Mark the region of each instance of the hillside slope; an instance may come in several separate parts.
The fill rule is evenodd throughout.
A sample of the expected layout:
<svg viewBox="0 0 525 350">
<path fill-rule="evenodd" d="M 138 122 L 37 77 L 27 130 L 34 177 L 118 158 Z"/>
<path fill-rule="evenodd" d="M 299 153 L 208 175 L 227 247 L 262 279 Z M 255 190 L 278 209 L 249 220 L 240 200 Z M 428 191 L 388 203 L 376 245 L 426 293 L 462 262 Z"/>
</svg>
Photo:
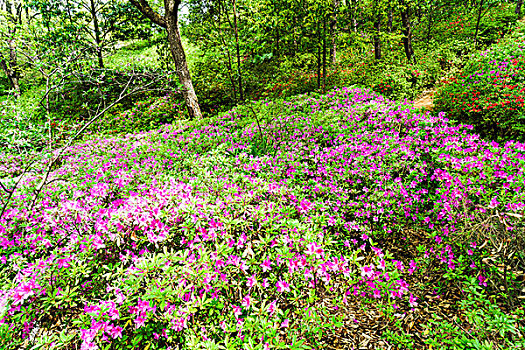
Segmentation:
<svg viewBox="0 0 525 350">
<path fill-rule="evenodd" d="M 36 345 L 86 349 L 111 348 L 215 348 L 220 344 L 229 348 L 349 348 L 361 346 L 377 348 L 470 348 L 480 341 L 501 349 L 523 345 L 523 307 L 518 304 L 522 286 L 525 192 L 525 144 L 510 142 L 503 145 L 483 141 L 466 126 L 451 127 L 441 115 L 415 114 L 410 104 L 398 104 L 369 91 L 357 88 L 343 88 L 318 96 L 299 96 L 287 101 L 268 101 L 240 107 L 214 119 L 169 126 L 151 132 L 85 142 L 72 146 L 60 160 L 34 207 L 30 204 L 43 173 L 26 174 L 0 220 L 0 343 L 5 349 Z"/>
</svg>

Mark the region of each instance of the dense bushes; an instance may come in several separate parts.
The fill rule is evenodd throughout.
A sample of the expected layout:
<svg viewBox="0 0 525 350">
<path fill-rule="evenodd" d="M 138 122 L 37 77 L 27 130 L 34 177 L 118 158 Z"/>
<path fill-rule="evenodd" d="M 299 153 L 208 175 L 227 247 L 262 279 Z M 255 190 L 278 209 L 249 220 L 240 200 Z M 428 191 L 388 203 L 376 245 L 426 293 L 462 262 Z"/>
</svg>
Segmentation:
<svg viewBox="0 0 525 350">
<path fill-rule="evenodd" d="M 0 101 L 0 152 L 7 151 L 22 154 L 29 150 L 40 149 L 46 145 L 48 138 L 46 134 L 48 130 L 43 123 L 35 123 L 29 110 L 35 109 L 25 108 L 24 104 L 20 103 L 16 105 L 11 99 Z M 30 102 L 35 102 L 32 98 Z"/>
<path fill-rule="evenodd" d="M 54 120 L 67 120 L 74 122 L 81 120 L 88 120 L 99 110 L 117 100 L 120 95 L 126 94 L 135 88 L 139 88 L 154 79 L 154 85 L 149 86 L 146 91 L 128 96 L 119 102 L 118 107 L 121 111 L 132 108 L 136 102 L 151 97 L 164 95 L 168 92 L 177 92 L 177 83 L 163 71 L 157 69 L 153 70 L 148 68 L 130 66 L 117 69 L 95 69 L 89 66 L 84 69 L 75 73 L 74 77 L 67 80 L 60 86 L 50 92 L 50 109 Z M 45 116 L 45 111 L 41 111 L 40 115 Z"/>
<path fill-rule="evenodd" d="M 78 346 L 83 349 L 112 348 L 117 349 L 206 348 L 318 348 L 341 327 L 344 314 L 337 311 L 355 305 L 378 308 L 387 320 L 414 319 L 429 328 L 417 340 L 424 346 L 470 345 L 472 338 L 461 339 L 458 329 L 470 329 L 473 338 L 500 348 L 518 346 L 524 330 L 522 315 L 509 309 L 506 315 L 500 308 L 519 297 L 521 285 L 516 279 L 524 257 L 520 239 L 523 233 L 525 145 L 511 141 L 503 146 L 482 141 L 465 127 L 451 127 L 442 116 L 414 114 L 407 103 L 399 105 L 367 90 L 345 88 L 320 96 L 302 96 L 285 101 L 244 105 L 219 117 L 117 138 L 100 138 L 71 147 L 60 160 L 35 207 L 31 204 L 42 174 L 38 168 L 25 177 L 0 221 L 0 342 L 4 348 L 18 348 L 24 341 L 39 346 Z M 426 306 L 432 303 L 431 291 L 449 280 L 468 303 L 479 305 L 484 314 L 462 316 L 447 326 L 448 335 L 437 334 L 443 327 Z M 388 240 L 403 240 L 407 227 L 421 235 L 416 250 L 391 250 Z M 390 327 L 383 335 L 399 345 L 403 343 L 403 329 Z M 440 278 L 438 284 L 424 282 L 436 273 Z M 499 254 L 491 254 L 493 244 L 499 247 Z M 356 316 L 350 323 L 368 322 Z M 499 307 L 487 298 L 497 296 Z M 485 333 L 490 325 L 498 332 Z"/>
<path fill-rule="evenodd" d="M 240 66 L 238 70 L 233 47 L 229 48 L 219 40 L 224 34 L 215 34 L 216 43 L 202 42 L 202 37 L 217 28 L 186 28 L 188 38 L 196 45 L 203 46 L 189 59 L 196 62 L 192 67 L 192 75 L 204 111 L 224 110 L 224 106 L 231 107 L 240 101 L 239 86 L 239 74 L 241 75 L 245 100 L 287 97 L 298 94 L 354 84 L 369 88 L 389 98 L 399 100 L 416 98 L 426 89 L 430 88 L 451 68 L 460 67 L 466 56 L 475 49 L 474 36 L 479 4 L 462 6 L 444 5 L 435 8 L 431 4 L 426 10 L 429 17 L 414 26 L 414 37 L 415 63 L 406 61 L 399 24 L 388 30 L 384 27 L 381 36 L 382 57 L 380 61 L 375 61 L 372 43 L 372 27 L 341 31 L 337 40 L 337 58 L 335 63 L 326 62 L 326 87 L 323 86 L 323 61 L 313 38 L 305 34 L 302 46 L 294 46 L 292 41 L 286 46 L 274 48 L 275 42 L 266 42 L 260 38 L 254 40 L 258 45 L 243 43 L 248 47 L 243 50 L 241 46 Z M 494 43 L 515 26 L 514 4 L 492 2 L 484 5 L 480 22 L 477 44 L 478 48 Z"/>
<path fill-rule="evenodd" d="M 37 119 L 38 111 L 28 110 L 20 102 L 16 105 L 11 101 L 7 100 L 0 103 L 2 110 L 0 114 L 0 151 L 13 153 L 17 155 L 37 152 L 49 146 L 56 148 L 61 146 L 68 138 L 73 136 L 87 121 L 53 115 L 47 120 Z M 146 98 L 133 103 L 131 108 L 122 110 L 125 105 L 118 105 L 95 122 L 81 137 L 88 137 L 93 134 L 118 134 L 150 130 L 186 117 L 186 110 L 182 103 L 179 95 L 175 93 L 164 96 Z M 34 99 L 29 99 L 34 103 Z"/>
<path fill-rule="evenodd" d="M 143 67 L 128 66 L 127 69 L 88 69 L 74 73 L 74 78 L 64 79 L 61 85 L 47 92 L 43 86 L 36 86 L 26 92 L 16 101 L 12 98 L 6 98 L 0 102 L 0 150 L 8 150 L 19 153 L 38 151 L 47 146 L 57 148 L 96 115 L 107 107 L 112 106 L 85 133 L 96 131 L 108 134 L 134 132 L 149 130 L 183 117 L 187 111 L 182 105 L 182 97 L 176 84 L 168 74 L 159 70 L 153 71 Z"/>
<path fill-rule="evenodd" d="M 443 72 L 440 61 L 452 62 L 456 61 L 454 53 L 449 52 L 438 54 L 429 50 L 427 54 L 423 55 L 416 64 L 406 65 L 397 63 L 390 57 L 378 62 L 368 60 L 360 55 L 352 56 L 347 56 L 342 59 L 344 63 L 327 71 L 326 84 L 327 89 L 354 84 L 370 88 L 384 96 L 395 100 L 414 99 L 426 88 L 432 87 Z M 258 93 L 257 98 L 266 97 L 275 98 L 291 96 L 318 90 L 318 76 L 314 73 L 310 73 L 306 70 L 294 70 L 274 79 Z M 323 81 L 322 74 L 319 79 L 322 85 Z"/>
<path fill-rule="evenodd" d="M 525 91 L 525 31 L 522 26 L 508 38 L 500 43 L 472 57 L 466 64 L 461 75 L 450 79 L 438 92 L 436 100 L 436 109 L 447 112 L 448 117 L 462 123 L 472 124 L 480 134 L 497 140 L 520 139 L 525 139 L 525 109 L 524 105 Z"/>
<path fill-rule="evenodd" d="M 169 124 L 186 117 L 186 111 L 185 107 L 181 101 L 183 99 L 176 93 L 160 97 L 153 97 L 135 102 L 132 108 L 122 111 L 118 107 L 115 112 L 110 113 L 104 118 L 102 118 L 94 124 L 94 129 L 99 133 L 125 133 L 151 130 L 165 124 Z"/>
</svg>

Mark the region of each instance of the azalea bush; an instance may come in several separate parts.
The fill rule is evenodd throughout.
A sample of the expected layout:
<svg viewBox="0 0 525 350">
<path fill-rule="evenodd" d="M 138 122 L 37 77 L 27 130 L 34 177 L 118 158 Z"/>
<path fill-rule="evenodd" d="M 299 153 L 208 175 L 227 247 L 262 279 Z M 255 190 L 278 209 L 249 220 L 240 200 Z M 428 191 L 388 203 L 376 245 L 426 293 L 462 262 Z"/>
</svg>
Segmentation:
<svg viewBox="0 0 525 350">
<path fill-rule="evenodd" d="M 510 37 L 487 50 L 473 56 L 466 64 L 460 76 L 449 79 L 438 92 L 435 103 L 437 110 L 445 111 L 450 118 L 460 122 L 474 125 L 477 132 L 485 136 L 499 140 L 518 139 L 523 140 L 525 136 L 525 110 L 524 106 L 525 90 L 524 84 L 525 80 L 524 29 L 521 27 Z"/>
<path fill-rule="evenodd" d="M 426 314 L 420 304 L 428 302 L 429 289 L 436 286 L 424 283 L 424 276 L 438 275 L 456 285 L 472 285 L 499 299 L 500 305 L 516 302 L 522 285 L 517 279 L 523 257 L 521 242 L 524 228 L 525 144 L 510 142 L 503 145 L 483 141 L 466 126 L 451 126 L 443 115 L 417 114 L 408 103 L 398 104 L 366 89 L 344 88 L 321 95 L 302 95 L 290 99 L 246 104 L 214 118 L 165 126 L 157 130 L 111 138 L 86 140 L 55 155 L 58 159 L 47 179 L 43 176 L 51 158 L 42 158 L 18 183 L 24 159 L 3 156 L 4 165 L 1 198 L 5 206 L 0 215 L 0 344 L 6 348 L 155 349 L 321 348 L 343 328 L 344 310 L 353 305 L 377 308 L 390 320 L 405 314 Z M 515 343 L 523 336 L 523 318 L 516 312 L 512 318 L 512 330 L 486 339 L 493 345 Z M 422 237 L 417 250 L 399 253 L 388 242 L 401 240 L 409 227 Z M 498 270 L 500 260 L 489 252 L 500 238 L 502 229 L 505 247 L 505 273 Z M 397 345 L 401 335 L 392 331 L 384 336 Z M 465 318 L 460 327 L 475 327 Z M 422 339 L 429 342 L 435 337 L 427 332 Z M 472 295 L 465 286 L 460 293 Z M 356 318 L 350 322 L 366 322 Z"/>
<path fill-rule="evenodd" d="M 410 65 L 401 65 L 394 62 L 392 57 L 386 58 L 382 62 L 368 61 L 359 56 L 348 57 L 343 65 L 334 69 L 328 69 L 326 77 L 326 88 L 331 89 L 338 86 L 345 86 L 355 84 L 372 88 L 377 93 L 394 100 L 414 99 L 422 93 L 425 88 L 432 87 L 443 72 L 439 63 L 445 55 L 437 55 L 433 57 L 429 54 L 422 57 L 418 64 Z M 308 73 L 304 71 L 294 71 L 288 77 L 272 81 L 257 97 L 269 97 L 276 98 L 290 96 L 317 90 L 318 76 L 314 73 Z M 323 79 L 322 74 L 320 80 L 322 85 Z"/>
</svg>

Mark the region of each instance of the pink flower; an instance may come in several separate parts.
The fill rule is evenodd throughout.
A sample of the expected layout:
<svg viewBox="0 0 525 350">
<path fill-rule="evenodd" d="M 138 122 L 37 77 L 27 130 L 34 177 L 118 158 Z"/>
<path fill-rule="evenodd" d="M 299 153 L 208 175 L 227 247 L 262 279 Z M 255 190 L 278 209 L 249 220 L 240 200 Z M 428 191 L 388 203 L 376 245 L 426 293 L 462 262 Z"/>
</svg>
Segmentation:
<svg viewBox="0 0 525 350">
<path fill-rule="evenodd" d="M 499 207 L 497 206 L 501 203 L 497 201 L 497 197 L 496 197 L 492 198 L 492 199 L 490 203 L 489 208 L 494 208 Z"/>
<path fill-rule="evenodd" d="M 370 265 L 364 265 L 361 269 L 361 276 L 365 277 L 370 278 L 374 275 L 374 265 L 372 264 Z"/>
<path fill-rule="evenodd" d="M 28 283 L 29 284 L 23 284 L 16 289 L 12 296 L 14 300 L 14 305 L 17 305 L 18 303 L 22 304 L 24 300 L 34 295 L 33 289 L 33 285 Z"/>
<path fill-rule="evenodd" d="M 146 300 L 142 300 L 140 299 L 138 300 L 137 309 L 139 313 L 145 313 L 149 311 L 153 311 L 155 309 L 154 307 L 150 307 L 150 302 Z"/>
<path fill-rule="evenodd" d="M 307 255 L 310 255 L 315 254 L 318 258 L 322 256 L 324 252 L 324 250 L 318 245 L 314 242 L 310 242 L 312 243 L 309 243 L 308 248 L 306 252 Z"/>
<path fill-rule="evenodd" d="M 18 292 L 16 292 L 12 294 L 12 297 L 14 301 L 13 304 L 16 305 L 19 303 L 23 303 L 24 297 L 23 295 Z"/>
<path fill-rule="evenodd" d="M 485 276 L 482 275 L 478 276 L 478 284 L 481 286 L 487 286 L 486 280 L 488 279 Z"/>
<path fill-rule="evenodd" d="M 382 249 L 375 247 L 371 247 L 371 248 L 374 252 L 379 258 L 383 258 L 384 256 L 384 252 L 383 254 Z"/>
<path fill-rule="evenodd" d="M 251 299 L 249 295 L 246 295 L 243 299 L 241 305 L 246 308 L 249 308 L 251 303 Z"/>
<path fill-rule="evenodd" d="M 118 303 L 119 305 L 123 305 L 122 304 L 126 299 L 126 298 L 122 293 L 118 293 L 116 296 L 116 303 Z"/>
<path fill-rule="evenodd" d="M 246 283 L 248 287 L 248 288 L 252 288 L 256 283 L 256 276 L 254 273 L 253 275 L 247 278 L 247 282 Z"/>
<path fill-rule="evenodd" d="M 381 293 L 379 289 L 375 289 L 373 292 L 374 299 L 375 298 L 381 298 Z"/>
<path fill-rule="evenodd" d="M 286 281 L 282 280 L 281 280 L 276 283 L 277 291 L 281 293 L 286 292 L 290 292 L 290 286 Z"/>
<path fill-rule="evenodd" d="M 289 319 L 285 319 L 281 324 L 281 326 L 279 327 L 283 328 L 287 328 L 289 325 Z"/>
<path fill-rule="evenodd" d="M 232 306 L 232 307 L 234 311 L 235 316 L 237 317 L 241 315 L 242 313 L 241 308 L 239 306 L 233 305 Z"/>
<path fill-rule="evenodd" d="M 122 338 L 122 328 L 118 326 L 111 326 L 107 328 L 110 328 L 109 333 L 112 337 L 114 339 L 118 338 Z"/>
<path fill-rule="evenodd" d="M 80 350 L 97 350 L 99 348 L 95 343 L 91 342 L 86 342 L 86 341 L 82 343 Z"/>
<path fill-rule="evenodd" d="M 396 264 L 396 268 L 401 271 L 404 271 L 404 266 L 402 262 L 400 261 L 394 260 Z"/>
<path fill-rule="evenodd" d="M 276 301 L 272 301 L 268 307 L 267 312 L 271 315 L 269 316 L 273 315 L 273 314 L 276 310 Z"/>
<path fill-rule="evenodd" d="M 419 304 L 415 301 L 418 299 L 414 297 L 412 293 L 411 292 L 409 299 L 409 304 L 413 307 L 417 306 Z"/>
<path fill-rule="evenodd" d="M 270 259 L 265 260 L 260 266 L 262 267 L 263 272 L 266 272 L 272 269 L 271 268 L 272 263 Z"/>
<path fill-rule="evenodd" d="M 314 203 L 312 203 L 308 201 L 305 199 L 303 199 L 300 203 L 299 211 L 301 214 L 305 214 L 309 212 L 310 210 L 314 208 Z"/>
<path fill-rule="evenodd" d="M 236 328 L 238 332 L 242 332 L 243 330 L 244 320 L 240 318 L 238 319 L 237 320 L 237 324 Z"/>
<path fill-rule="evenodd" d="M 143 326 L 145 326 L 146 317 L 143 315 L 139 315 L 134 321 L 135 324 L 137 329 Z"/>
<path fill-rule="evenodd" d="M 88 343 L 92 341 L 95 337 L 97 333 L 97 330 L 91 329 L 82 329 L 80 330 L 81 334 L 81 339 L 86 343 Z"/>
</svg>

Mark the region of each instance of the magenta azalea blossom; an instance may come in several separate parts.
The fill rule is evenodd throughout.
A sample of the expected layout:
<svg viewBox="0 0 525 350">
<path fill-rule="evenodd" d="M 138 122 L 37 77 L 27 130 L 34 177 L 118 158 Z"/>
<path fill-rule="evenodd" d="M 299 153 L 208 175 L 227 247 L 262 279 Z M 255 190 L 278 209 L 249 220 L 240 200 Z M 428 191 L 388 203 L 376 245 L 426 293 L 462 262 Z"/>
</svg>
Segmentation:
<svg viewBox="0 0 525 350">
<path fill-rule="evenodd" d="M 283 280 L 281 280 L 276 283 L 277 291 L 281 293 L 288 292 L 290 292 L 290 287 L 289 283 Z"/>
</svg>

